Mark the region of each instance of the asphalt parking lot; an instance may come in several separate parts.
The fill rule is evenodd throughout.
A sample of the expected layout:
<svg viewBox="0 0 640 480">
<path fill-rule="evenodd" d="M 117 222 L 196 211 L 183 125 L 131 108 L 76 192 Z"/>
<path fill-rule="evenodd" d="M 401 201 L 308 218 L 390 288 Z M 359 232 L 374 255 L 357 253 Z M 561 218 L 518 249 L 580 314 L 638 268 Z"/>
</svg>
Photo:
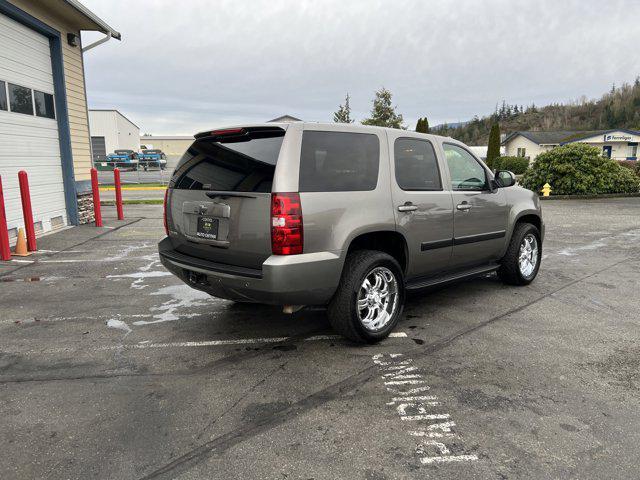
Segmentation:
<svg viewBox="0 0 640 480">
<path fill-rule="evenodd" d="M 105 208 L 105 228 L 82 226 L 39 239 L 39 254 L 0 266 L 0 478 L 229 479 L 342 479 L 637 478 L 640 437 L 640 308 L 638 273 L 640 265 L 640 197 L 589 201 L 552 201 L 543 203 L 547 231 L 541 273 L 532 285 L 522 288 L 503 286 L 493 275 L 411 297 L 395 337 L 373 346 L 356 346 L 333 335 L 321 309 L 304 310 L 288 317 L 273 307 L 242 305 L 210 298 L 180 283 L 159 265 L 155 244 L 163 235 L 160 205 L 126 206 L 126 221 L 114 221 L 114 209 Z"/>
</svg>

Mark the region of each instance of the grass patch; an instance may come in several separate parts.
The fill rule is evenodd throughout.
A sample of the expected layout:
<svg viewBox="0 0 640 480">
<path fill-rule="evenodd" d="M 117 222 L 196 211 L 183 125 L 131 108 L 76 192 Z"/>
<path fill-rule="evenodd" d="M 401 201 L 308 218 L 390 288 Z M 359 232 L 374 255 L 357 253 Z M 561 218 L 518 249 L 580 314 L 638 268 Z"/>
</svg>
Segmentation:
<svg viewBox="0 0 640 480">
<path fill-rule="evenodd" d="M 122 182 L 121 185 L 122 189 L 141 187 L 168 187 L 166 182 L 163 184 L 159 182 L 141 183 L 126 183 Z M 100 183 L 99 187 L 109 187 L 113 188 L 115 185 L 112 183 Z"/>
<path fill-rule="evenodd" d="M 165 201 L 162 199 L 123 199 L 123 205 L 162 205 Z M 115 201 L 102 201 L 99 203 L 103 206 L 115 206 Z"/>
</svg>

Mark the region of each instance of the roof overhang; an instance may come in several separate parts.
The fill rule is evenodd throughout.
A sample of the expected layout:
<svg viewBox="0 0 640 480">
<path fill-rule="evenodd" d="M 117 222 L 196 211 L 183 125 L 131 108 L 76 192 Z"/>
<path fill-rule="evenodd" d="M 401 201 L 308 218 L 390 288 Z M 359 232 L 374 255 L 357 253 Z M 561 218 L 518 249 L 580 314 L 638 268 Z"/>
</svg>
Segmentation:
<svg viewBox="0 0 640 480">
<path fill-rule="evenodd" d="M 62 4 L 68 6 L 68 11 L 66 13 L 74 19 L 80 30 L 94 31 L 98 31 L 118 40 L 121 40 L 121 34 L 92 12 L 78 0 L 62 0 Z"/>
</svg>

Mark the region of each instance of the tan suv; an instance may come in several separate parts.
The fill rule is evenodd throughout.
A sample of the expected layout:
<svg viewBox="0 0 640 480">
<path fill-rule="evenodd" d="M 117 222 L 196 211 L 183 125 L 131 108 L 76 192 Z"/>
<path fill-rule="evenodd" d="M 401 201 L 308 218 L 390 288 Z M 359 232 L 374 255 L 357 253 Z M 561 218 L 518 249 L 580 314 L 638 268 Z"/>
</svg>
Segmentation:
<svg viewBox="0 0 640 480">
<path fill-rule="evenodd" d="M 241 126 L 199 133 L 177 166 L 168 188 L 165 204 L 166 237 L 158 246 L 163 265 L 192 287 L 234 301 L 282 305 L 287 313 L 308 305 L 326 305 L 333 328 L 354 341 L 371 342 L 386 338 L 401 317 L 405 292 L 496 271 L 508 284 L 525 285 L 534 280 L 540 265 L 544 228 L 538 195 L 515 185 L 515 177 L 508 171 L 493 173 L 463 144 L 452 139 L 400 130 L 344 124 L 293 123 Z"/>
</svg>

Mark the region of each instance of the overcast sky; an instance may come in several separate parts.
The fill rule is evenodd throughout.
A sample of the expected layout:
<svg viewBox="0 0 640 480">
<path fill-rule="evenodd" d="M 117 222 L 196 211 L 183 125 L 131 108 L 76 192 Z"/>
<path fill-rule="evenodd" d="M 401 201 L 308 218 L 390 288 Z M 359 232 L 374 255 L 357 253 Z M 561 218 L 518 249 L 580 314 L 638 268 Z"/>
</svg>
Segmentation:
<svg viewBox="0 0 640 480">
<path fill-rule="evenodd" d="M 182 135 L 214 127 L 247 122 L 261 122 L 287 113 L 309 121 L 329 121 L 346 93 L 350 94 L 354 116 L 359 121 L 369 114 L 374 91 L 383 86 L 391 90 L 395 103 L 411 129 L 419 116 L 427 115 L 431 124 L 455 122 L 490 113 L 498 102 L 541 105 L 575 99 L 581 96 L 598 97 L 615 83 L 632 82 L 640 72 L 640 56 L 637 51 L 640 40 L 640 0 L 614 1 L 504 1 L 296 0 L 82 0 L 90 9 L 122 34 L 122 42 L 113 40 L 85 53 L 86 78 L 90 108 L 117 108 L 148 133 Z M 97 36 L 90 34 L 84 37 L 85 44 Z"/>
</svg>

